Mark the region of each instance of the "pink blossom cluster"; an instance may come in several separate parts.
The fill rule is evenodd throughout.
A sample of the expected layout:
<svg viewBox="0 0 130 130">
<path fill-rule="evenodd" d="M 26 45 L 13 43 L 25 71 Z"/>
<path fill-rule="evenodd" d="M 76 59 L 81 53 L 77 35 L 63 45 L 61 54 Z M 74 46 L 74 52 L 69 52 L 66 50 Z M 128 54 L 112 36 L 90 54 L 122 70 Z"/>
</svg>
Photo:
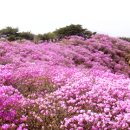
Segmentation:
<svg viewBox="0 0 130 130">
<path fill-rule="evenodd" d="M 47 43 L 35 44 L 28 41 L 23 43 L 13 42 L 0 42 L 0 130 L 49 130 L 53 129 L 58 130 L 130 130 L 130 78 L 129 80 L 130 72 L 129 62 L 130 58 L 130 45 L 128 42 L 115 38 L 98 34 L 89 39 L 85 40 L 77 36 L 73 36 L 67 39 L 64 39 L 58 43 Z"/>
</svg>

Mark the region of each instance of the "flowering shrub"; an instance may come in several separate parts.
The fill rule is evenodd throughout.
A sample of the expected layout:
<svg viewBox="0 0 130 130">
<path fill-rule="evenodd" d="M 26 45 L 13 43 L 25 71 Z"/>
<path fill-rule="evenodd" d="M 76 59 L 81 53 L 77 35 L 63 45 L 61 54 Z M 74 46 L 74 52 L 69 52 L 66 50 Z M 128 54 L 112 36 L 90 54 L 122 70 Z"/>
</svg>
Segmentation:
<svg viewBox="0 0 130 130">
<path fill-rule="evenodd" d="M 130 130 L 130 78 L 129 80 L 130 73 L 129 60 L 130 46 L 129 42 L 124 41 L 120 39 L 114 38 L 104 35 L 98 34 L 87 40 L 85 40 L 78 36 L 72 36 L 68 39 L 64 39 L 59 43 L 50 43 L 32 44 L 31 42 L 27 41 L 23 43 L 11 42 L 0 42 L 0 129 L 3 130 L 54 130 L 109 130 Z"/>
<path fill-rule="evenodd" d="M 23 96 L 18 92 L 19 91 L 15 89 L 11 86 L 1 86 L 0 89 L 0 126 L 1 124 L 0 129 L 5 130 L 10 129 L 14 129 L 16 128 L 23 123 L 23 125 L 25 120 L 26 122 L 26 116 L 24 115 L 22 115 L 22 110 L 23 112 L 22 108 L 24 105 L 24 100 L 25 100 Z"/>
</svg>

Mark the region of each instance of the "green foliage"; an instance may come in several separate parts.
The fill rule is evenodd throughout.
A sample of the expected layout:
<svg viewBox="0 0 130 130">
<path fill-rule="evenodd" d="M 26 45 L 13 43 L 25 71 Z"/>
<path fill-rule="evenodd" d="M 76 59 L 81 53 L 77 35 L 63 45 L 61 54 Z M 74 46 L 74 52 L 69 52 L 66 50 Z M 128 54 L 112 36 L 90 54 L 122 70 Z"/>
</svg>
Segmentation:
<svg viewBox="0 0 130 130">
<path fill-rule="evenodd" d="M 55 35 L 53 32 L 49 32 L 49 33 L 42 34 L 38 34 L 37 37 L 38 40 L 47 41 L 45 40 L 49 41 L 47 40 L 51 40 L 55 39 L 56 36 Z"/>
<path fill-rule="evenodd" d="M 33 34 L 29 32 L 17 32 L 19 31 L 18 28 L 7 27 L 5 28 L 0 30 L 0 37 L 8 38 L 6 39 L 10 41 L 19 40 L 25 39 L 28 40 L 33 40 L 34 38 L 34 34 Z"/>
<path fill-rule="evenodd" d="M 35 36 L 36 41 L 43 40 L 44 40 L 44 38 L 42 34 L 39 34 Z"/>
<path fill-rule="evenodd" d="M 91 37 L 92 34 L 94 34 L 90 31 L 86 29 L 82 28 L 82 26 L 78 24 L 77 25 L 71 24 L 71 25 L 64 27 L 60 28 L 55 31 L 54 32 L 58 39 L 64 38 L 66 36 L 76 35 L 84 37 L 84 38 Z"/>
<path fill-rule="evenodd" d="M 120 37 L 120 39 L 130 42 L 130 37 Z"/>
<path fill-rule="evenodd" d="M 7 40 L 12 41 L 16 40 L 16 39 L 18 35 L 18 28 L 7 27 L 5 28 L 0 30 L 0 37 L 8 38 L 7 39 Z"/>
<path fill-rule="evenodd" d="M 16 39 L 15 35 L 9 35 L 7 38 L 8 41 L 15 41 Z"/>
<path fill-rule="evenodd" d="M 48 33 L 46 33 L 42 35 L 42 40 L 49 40 L 50 39 Z"/>
<path fill-rule="evenodd" d="M 49 38 L 47 34 L 39 34 L 34 38 L 38 40 L 37 41 L 43 40 L 41 41 L 49 40 Z"/>
<path fill-rule="evenodd" d="M 12 35 L 16 35 L 18 32 L 18 28 L 7 27 L 1 30 L 0 31 L 0 35 L 6 35 L 7 36 Z"/>
<path fill-rule="evenodd" d="M 33 34 L 29 32 L 22 32 L 18 34 L 19 39 L 20 39 L 33 40 L 34 38 L 34 34 Z"/>
<path fill-rule="evenodd" d="M 7 27 L 3 29 L 0 30 L 0 36 L 1 38 L 5 38 L 10 41 L 19 40 L 25 39 L 28 40 L 32 40 L 36 43 L 38 43 L 40 41 L 50 41 L 59 40 L 67 36 L 76 35 L 81 36 L 85 38 L 89 38 L 92 36 L 90 35 L 96 34 L 95 32 L 93 33 L 90 31 L 86 29 L 82 28 L 82 26 L 78 24 L 76 25 L 72 24 L 68 26 L 67 26 L 57 29 L 53 32 L 50 32 L 48 33 L 35 35 L 30 32 L 19 32 L 18 28 Z"/>
</svg>

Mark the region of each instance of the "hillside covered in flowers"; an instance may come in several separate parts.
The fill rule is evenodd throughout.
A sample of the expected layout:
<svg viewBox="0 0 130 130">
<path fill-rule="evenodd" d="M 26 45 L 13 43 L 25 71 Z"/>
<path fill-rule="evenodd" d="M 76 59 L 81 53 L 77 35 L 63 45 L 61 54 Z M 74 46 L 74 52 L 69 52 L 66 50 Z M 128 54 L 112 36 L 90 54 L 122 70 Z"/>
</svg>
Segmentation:
<svg viewBox="0 0 130 130">
<path fill-rule="evenodd" d="M 63 39 L 58 42 L 46 42 L 39 44 L 35 44 L 29 41 L 18 43 L 17 41 L 9 42 L 0 42 L 0 130 L 130 130 L 130 53 L 130 43 L 117 38 L 109 37 L 110 36 L 96 34 L 91 38 L 86 40 L 78 36 L 72 36 L 69 38 Z"/>
</svg>

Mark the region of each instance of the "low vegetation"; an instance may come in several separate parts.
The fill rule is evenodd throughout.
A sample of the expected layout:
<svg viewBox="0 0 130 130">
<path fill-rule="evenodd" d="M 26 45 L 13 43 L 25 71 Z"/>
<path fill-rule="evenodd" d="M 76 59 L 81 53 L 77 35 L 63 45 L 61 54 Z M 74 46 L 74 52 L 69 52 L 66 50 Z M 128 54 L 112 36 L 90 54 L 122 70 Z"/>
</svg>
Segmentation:
<svg viewBox="0 0 130 130">
<path fill-rule="evenodd" d="M 18 42 L 0 41 L 0 130 L 129 130 L 130 126 L 130 68 L 129 64 L 130 58 L 130 43 L 123 40 L 103 35 L 96 34 L 91 36 L 92 37 L 88 39 L 78 36 L 69 36 L 69 38 L 64 38 L 56 42 L 43 42 L 40 44 L 34 44 L 30 41 L 26 41 L 21 44 Z M 16 30 L 12 35 L 20 33 Z M 7 36 L 9 32 L 4 31 Z"/>
</svg>

